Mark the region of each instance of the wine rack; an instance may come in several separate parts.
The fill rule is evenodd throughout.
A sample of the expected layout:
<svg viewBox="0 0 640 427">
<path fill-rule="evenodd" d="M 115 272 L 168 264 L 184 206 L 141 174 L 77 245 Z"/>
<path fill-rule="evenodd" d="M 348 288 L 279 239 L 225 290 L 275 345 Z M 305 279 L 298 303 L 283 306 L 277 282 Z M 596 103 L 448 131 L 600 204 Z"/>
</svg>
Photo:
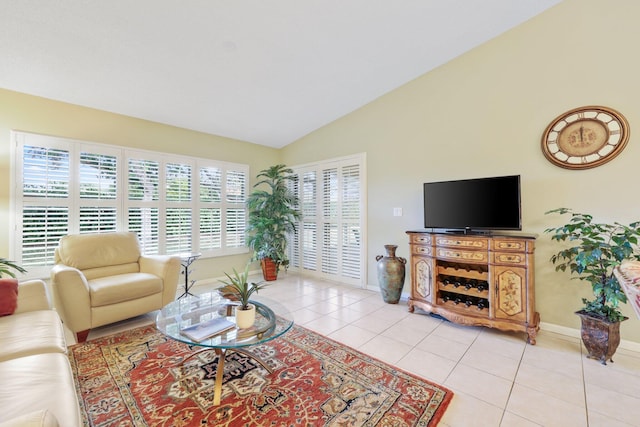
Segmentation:
<svg viewBox="0 0 640 427">
<path fill-rule="evenodd" d="M 416 308 L 441 315 L 451 321 L 462 324 L 486 326 L 504 330 L 526 332 L 528 342 L 534 344 L 539 325 L 539 316 L 534 307 L 533 253 L 535 237 L 527 235 L 509 235 L 477 236 L 444 234 L 423 232 L 406 232 L 410 235 L 411 255 L 411 296 L 409 300 L 409 311 L 414 312 Z"/>
</svg>

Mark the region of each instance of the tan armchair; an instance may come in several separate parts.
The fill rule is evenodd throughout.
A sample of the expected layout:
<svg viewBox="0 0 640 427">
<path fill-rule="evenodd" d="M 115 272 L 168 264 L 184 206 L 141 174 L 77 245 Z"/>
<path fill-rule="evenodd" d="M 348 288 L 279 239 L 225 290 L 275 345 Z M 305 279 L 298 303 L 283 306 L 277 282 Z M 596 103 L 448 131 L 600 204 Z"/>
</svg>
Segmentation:
<svg viewBox="0 0 640 427">
<path fill-rule="evenodd" d="M 108 233 L 67 235 L 61 239 L 55 251 L 55 265 L 51 272 L 51 282 L 54 298 L 54 305 L 66 326 L 75 333 L 78 342 L 84 342 L 89 334 L 90 329 L 160 309 L 175 299 L 179 275 L 181 270 L 180 258 L 176 256 L 142 256 L 136 233 L 125 232 L 121 233 Z"/>
</svg>

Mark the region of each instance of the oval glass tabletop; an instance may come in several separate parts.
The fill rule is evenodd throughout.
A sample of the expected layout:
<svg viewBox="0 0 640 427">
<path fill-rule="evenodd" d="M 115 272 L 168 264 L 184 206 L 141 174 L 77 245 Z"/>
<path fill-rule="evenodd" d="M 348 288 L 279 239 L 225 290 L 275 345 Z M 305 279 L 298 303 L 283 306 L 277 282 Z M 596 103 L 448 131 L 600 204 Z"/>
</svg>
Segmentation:
<svg viewBox="0 0 640 427">
<path fill-rule="evenodd" d="M 223 298 L 217 291 L 198 295 L 185 297 L 174 301 L 165 306 L 158 314 L 156 318 L 156 327 L 164 334 L 175 340 L 197 346 L 224 349 L 230 349 L 256 345 L 269 341 L 282 335 L 292 327 L 293 323 L 292 316 L 287 309 L 276 302 L 261 298 L 252 299 L 250 302 L 256 306 L 256 321 L 252 327 L 240 330 L 235 324 L 235 311 L 239 303 Z M 197 340 L 185 334 L 194 328 L 208 337 L 201 340 Z M 218 322 L 226 325 L 217 326 Z"/>
</svg>

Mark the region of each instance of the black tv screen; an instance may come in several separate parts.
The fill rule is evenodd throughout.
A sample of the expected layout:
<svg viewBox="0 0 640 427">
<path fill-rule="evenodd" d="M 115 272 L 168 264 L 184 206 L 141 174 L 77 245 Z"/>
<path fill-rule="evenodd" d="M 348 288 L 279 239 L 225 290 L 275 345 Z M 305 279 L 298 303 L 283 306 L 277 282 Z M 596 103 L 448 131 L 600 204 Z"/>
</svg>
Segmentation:
<svg viewBox="0 0 640 427">
<path fill-rule="evenodd" d="M 424 183 L 424 228 L 444 229 L 454 231 L 460 231 L 521 230 L 520 175 Z"/>
</svg>

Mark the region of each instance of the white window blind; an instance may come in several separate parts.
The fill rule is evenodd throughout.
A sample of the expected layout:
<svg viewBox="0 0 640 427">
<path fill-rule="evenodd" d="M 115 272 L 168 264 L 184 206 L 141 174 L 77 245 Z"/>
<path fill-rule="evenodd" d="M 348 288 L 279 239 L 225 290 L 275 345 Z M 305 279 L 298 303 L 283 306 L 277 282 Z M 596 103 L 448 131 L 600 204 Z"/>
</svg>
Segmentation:
<svg viewBox="0 0 640 427">
<path fill-rule="evenodd" d="M 291 266 L 309 274 L 329 279 L 362 286 L 366 284 L 364 256 L 364 245 L 362 233 L 364 226 L 364 202 L 365 186 L 363 173 L 364 165 L 364 155 L 362 155 L 293 168 L 296 173 L 297 190 L 299 195 L 301 216 L 297 231 L 290 239 L 289 246 Z"/>
<path fill-rule="evenodd" d="M 61 237 L 67 234 L 131 230 L 137 233 L 144 254 L 198 252 L 205 257 L 248 252 L 244 242 L 244 229 L 246 221 L 245 201 L 249 169 L 246 165 L 146 151 L 21 132 L 12 132 L 14 152 L 11 221 L 14 232 L 10 257 L 28 269 L 28 277 L 48 277 L 53 261 L 53 253 Z"/>
</svg>

